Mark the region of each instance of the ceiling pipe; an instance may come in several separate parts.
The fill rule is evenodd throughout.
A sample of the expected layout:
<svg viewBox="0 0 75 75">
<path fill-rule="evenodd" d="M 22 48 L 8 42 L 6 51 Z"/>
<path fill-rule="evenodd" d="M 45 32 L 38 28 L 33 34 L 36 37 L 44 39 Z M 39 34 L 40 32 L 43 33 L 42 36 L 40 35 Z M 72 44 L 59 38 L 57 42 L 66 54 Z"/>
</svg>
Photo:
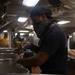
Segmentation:
<svg viewBox="0 0 75 75">
<path fill-rule="evenodd" d="M 12 2 L 6 2 L 4 5 L 6 6 L 7 5 L 11 3 Z"/>
<path fill-rule="evenodd" d="M 5 17 L 7 13 L 4 13 L 1 17 L 1 19 L 5 19 L 3 18 Z"/>
<path fill-rule="evenodd" d="M 75 7 L 75 0 L 60 0 L 62 3 L 69 6 L 69 9 L 74 9 Z"/>
<path fill-rule="evenodd" d="M 14 21 L 13 19 L 12 21 L 10 21 L 6 23 L 0 27 L 0 33 L 1 33 L 10 26 L 11 26 Z"/>
</svg>

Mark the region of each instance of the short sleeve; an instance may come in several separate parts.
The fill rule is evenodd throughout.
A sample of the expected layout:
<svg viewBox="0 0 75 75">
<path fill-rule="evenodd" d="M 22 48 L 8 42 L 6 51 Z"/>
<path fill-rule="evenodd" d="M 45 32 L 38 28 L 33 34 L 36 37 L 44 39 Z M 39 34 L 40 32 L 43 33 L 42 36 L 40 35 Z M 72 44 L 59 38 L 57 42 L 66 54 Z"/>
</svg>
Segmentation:
<svg viewBox="0 0 75 75">
<path fill-rule="evenodd" d="M 51 54 L 52 55 L 53 55 L 58 51 L 60 44 L 60 42 L 58 36 L 54 35 L 50 35 L 46 36 L 44 40 L 42 41 L 44 41 L 41 46 L 40 51 L 44 51 Z"/>
</svg>

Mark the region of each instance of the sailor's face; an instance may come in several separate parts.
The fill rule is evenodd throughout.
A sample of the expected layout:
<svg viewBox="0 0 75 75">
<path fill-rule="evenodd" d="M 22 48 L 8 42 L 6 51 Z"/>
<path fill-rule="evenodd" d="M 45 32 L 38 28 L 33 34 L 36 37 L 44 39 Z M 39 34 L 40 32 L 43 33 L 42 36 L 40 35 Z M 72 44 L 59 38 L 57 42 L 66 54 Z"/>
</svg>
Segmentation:
<svg viewBox="0 0 75 75">
<path fill-rule="evenodd" d="M 31 18 L 33 24 L 40 23 L 44 22 L 43 21 L 43 17 L 41 16 L 36 16 Z"/>
</svg>

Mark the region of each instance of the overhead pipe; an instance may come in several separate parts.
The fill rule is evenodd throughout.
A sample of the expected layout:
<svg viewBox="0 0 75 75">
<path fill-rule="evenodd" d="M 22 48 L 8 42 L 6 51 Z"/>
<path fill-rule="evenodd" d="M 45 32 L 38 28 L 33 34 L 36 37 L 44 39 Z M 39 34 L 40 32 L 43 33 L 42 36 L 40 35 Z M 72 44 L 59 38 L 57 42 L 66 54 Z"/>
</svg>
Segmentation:
<svg viewBox="0 0 75 75">
<path fill-rule="evenodd" d="M 75 7 L 75 0 L 60 0 L 62 3 L 69 6 L 69 9 L 74 9 Z"/>
<path fill-rule="evenodd" d="M 11 26 L 13 22 L 17 20 L 19 16 L 16 16 L 15 19 L 12 20 L 6 23 L 0 27 L 0 33 L 1 33 L 10 26 Z"/>
<path fill-rule="evenodd" d="M 0 27 L 0 33 L 1 33 L 10 26 L 11 26 L 14 21 L 13 19 L 12 21 L 10 21 L 6 23 Z"/>
<path fill-rule="evenodd" d="M 4 13 L 1 17 L 1 19 L 4 19 L 7 13 Z"/>
<path fill-rule="evenodd" d="M 6 2 L 4 5 L 6 6 L 7 5 L 11 3 L 12 2 Z"/>
</svg>

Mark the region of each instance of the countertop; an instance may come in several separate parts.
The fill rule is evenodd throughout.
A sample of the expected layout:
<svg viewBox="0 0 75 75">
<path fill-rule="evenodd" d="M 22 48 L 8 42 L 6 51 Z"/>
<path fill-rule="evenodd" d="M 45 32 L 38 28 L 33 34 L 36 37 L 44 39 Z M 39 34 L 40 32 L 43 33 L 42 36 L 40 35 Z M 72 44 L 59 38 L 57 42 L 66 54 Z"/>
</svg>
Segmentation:
<svg viewBox="0 0 75 75">
<path fill-rule="evenodd" d="M 12 73 L 12 75 L 19 74 L 19 73 L 25 75 L 25 74 L 29 74 L 29 70 L 21 65 L 15 64 L 13 57 L 14 59 L 14 49 L 12 48 L 0 48 L 0 75 L 4 74 L 2 75 L 9 75 L 7 74 L 11 75 Z"/>
</svg>

